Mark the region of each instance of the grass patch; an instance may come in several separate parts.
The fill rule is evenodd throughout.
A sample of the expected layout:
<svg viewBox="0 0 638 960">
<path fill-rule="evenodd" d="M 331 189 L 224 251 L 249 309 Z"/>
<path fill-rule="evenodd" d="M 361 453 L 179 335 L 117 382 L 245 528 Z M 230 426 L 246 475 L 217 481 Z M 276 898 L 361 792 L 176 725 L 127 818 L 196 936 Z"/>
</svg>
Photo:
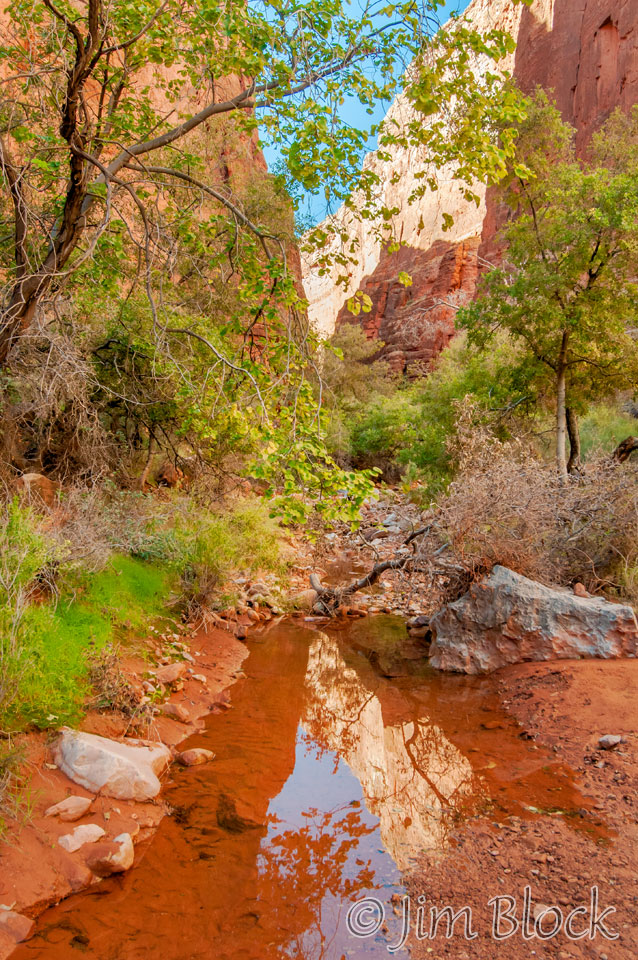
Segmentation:
<svg viewBox="0 0 638 960">
<path fill-rule="evenodd" d="M 268 514 L 268 504 L 255 498 L 242 499 L 223 512 L 212 510 L 191 498 L 180 496 L 161 504 L 164 514 L 159 521 L 156 502 L 148 498 L 117 498 L 118 522 L 111 515 L 111 507 L 94 496 L 91 510 L 70 510 L 71 526 L 56 529 L 54 539 L 40 518 L 14 500 L 0 520 L 0 628 L 0 712 L 0 727 L 8 732 L 70 724 L 76 725 L 89 703 L 119 709 L 120 701 L 127 702 L 128 693 L 116 668 L 117 647 L 144 634 L 160 618 L 174 619 L 175 609 L 168 604 L 179 598 L 188 612 L 229 600 L 220 594 L 235 571 L 250 575 L 257 571 L 284 572 L 286 565 L 282 558 L 280 527 Z M 94 557 L 96 544 L 105 547 L 97 553 L 106 556 L 101 569 L 87 569 L 83 545 L 91 547 L 88 556 Z M 41 601 L 54 589 L 58 595 L 57 603 Z M 109 553 L 117 531 L 119 535 L 117 551 Z"/>
<path fill-rule="evenodd" d="M 585 458 L 591 454 L 613 452 L 620 443 L 629 436 L 638 434 L 638 420 L 613 404 L 598 404 L 589 411 L 587 415 L 583 417 L 581 424 L 581 438 L 582 453 Z"/>
<path fill-rule="evenodd" d="M 131 557 L 115 556 L 104 570 L 96 574 L 83 576 L 75 586 L 73 599 L 63 595 L 56 606 L 49 604 L 31 605 L 22 617 L 20 649 L 14 666 L 18 691 L 3 721 L 10 729 L 19 730 L 31 725 L 43 729 L 53 725 L 76 723 L 82 716 L 85 702 L 91 694 L 90 661 L 112 644 L 146 628 L 158 617 L 167 613 L 166 600 L 175 576 L 159 567 Z"/>
</svg>

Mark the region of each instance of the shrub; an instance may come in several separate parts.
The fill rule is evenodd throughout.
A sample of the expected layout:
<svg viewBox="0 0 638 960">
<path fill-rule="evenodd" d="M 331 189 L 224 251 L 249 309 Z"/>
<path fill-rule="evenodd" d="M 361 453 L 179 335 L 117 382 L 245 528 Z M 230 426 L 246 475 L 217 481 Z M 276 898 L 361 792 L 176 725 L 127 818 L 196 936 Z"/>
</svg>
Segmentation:
<svg viewBox="0 0 638 960">
<path fill-rule="evenodd" d="M 591 591 L 607 591 L 632 600 L 638 599 L 631 573 L 638 563 L 638 463 L 616 464 L 607 456 L 588 461 L 580 476 L 561 481 L 553 464 L 540 460 L 531 449 L 517 441 L 503 442 L 477 429 L 461 431 L 463 438 L 459 456 L 459 472 L 434 514 L 437 539 L 447 542 L 453 551 L 454 561 L 472 576 L 501 564 L 540 582 L 566 584 L 582 581 Z M 472 412 L 458 410 L 460 422 Z"/>
<path fill-rule="evenodd" d="M 182 569 L 182 582 L 188 603 L 195 609 L 210 605 L 223 583 L 236 571 L 251 573 L 258 571 L 284 572 L 286 565 L 282 555 L 281 533 L 278 523 L 269 516 L 267 504 L 256 498 L 247 498 L 237 502 L 232 509 L 222 513 L 201 510 L 195 505 L 177 521 L 176 534 L 181 547 L 179 562 Z"/>
<path fill-rule="evenodd" d="M 455 402 L 469 396 L 473 398 L 475 415 L 479 421 L 489 421 L 502 438 L 508 436 L 514 420 L 533 399 L 527 392 L 513 345 L 507 339 L 497 339 L 489 356 L 468 348 L 465 334 L 459 334 L 443 352 L 425 378 L 401 386 L 388 396 L 373 392 L 364 403 L 351 405 L 347 420 L 342 413 L 332 419 L 333 444 L 342 452 L 346 446 L 351 460 L 356 467 L 380 467 L 386 480 L 395 481 L 402 475 L 412 483 L 418 482 L 425 488 L 424 499 L 428 501 L 445 489 L 457 469 L 447 442 L 457 428 Z M 345 441 L 345 427 L 349 424 L 349 445 Z"/>
</svg>

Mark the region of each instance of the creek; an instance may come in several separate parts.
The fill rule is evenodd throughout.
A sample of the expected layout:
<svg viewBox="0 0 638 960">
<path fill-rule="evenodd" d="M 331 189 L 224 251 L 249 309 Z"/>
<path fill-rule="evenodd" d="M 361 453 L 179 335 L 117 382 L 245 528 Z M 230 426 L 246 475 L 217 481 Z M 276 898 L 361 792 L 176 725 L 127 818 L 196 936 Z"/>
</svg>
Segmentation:
<svg viewBox="0 0 638 960">
<path fill-rule="evenodd" d="M 570 771 L 550 752 L 529 741 L 499 701 L 494 680 L 435 674 L 424 659 L 395 656 L 406 629 L 400 619 L 382 615 L 325 632 L 289 621 L 270 626 L 250 639 L 244 677 L 231 688 L 231 708 L 210 716 L 205 730 L 187 743 L 215 751 L 212 764 L 188 768 L 174 766 L 163 794 L 173 810 L 145 848 L 137 848 L 135 867 L 126 875 L 111 878 L 45 912 L 39 920 L 35 936 L 16 951 L 14 960 L 89 960 L 199 960 L 203 958 L 250 960 L 385 957 L 400 925 L 396 903 L 404 894 L 403 879 L 423 857 L 454 856 L 454 833 L 465 820 L 478 817 L 501 823 L 508 816 L 533 817 L 541 813 L 567 817 L 576 829 L 589 829 L 577 812 L 585 805 Z M 386 907 L 387 927 L 368 939 L 354 938 L 345 920 L 349 904 L 366 896 L 374 896 Z"/>
</svg>

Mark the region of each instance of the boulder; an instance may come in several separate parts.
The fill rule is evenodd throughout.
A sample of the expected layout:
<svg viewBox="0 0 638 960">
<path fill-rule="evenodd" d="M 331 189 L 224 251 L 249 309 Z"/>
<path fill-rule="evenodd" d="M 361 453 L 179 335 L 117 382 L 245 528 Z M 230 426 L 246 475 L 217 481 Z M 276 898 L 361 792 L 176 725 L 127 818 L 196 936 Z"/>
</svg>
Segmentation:
<svg viewBox="0 0 638 960">
<path fill-rule="evenodd" d="M 473 584 L 464 596 L 443 608 L 430 622 L 433 640 L 430 650 L 430 663 L 437 669 L 472 674 L 489 673 L 505 665 L 519 662 L 563 659 L 635 657 L 638 650 L 638 623 L 632 607 L 609 602 L 601 598 L 576 596 L 572 591 L 544 586 L 497 565 L 485 580 Z"/>
<path fill-rule="evenodd" d="M 70 853 L 75 852 L 88 843 L 95 843 L 105 835 L 105 830 L 97 824 L 85 824 L 77 827 L 70 833 L 59 837 L 58 842 L 61 847 Z"/>
<path fill-rule="evenodd" d="M 91 850 L 86 862 L 91 872 L 100 877 L 105 877 L 124 872 L 131 868 L 134 862 L 134 847 L 132 838 L 129 833 L 122 833 L 109 842 L 100 844 Z"/>
<path fill-rule="evenodd" d="M 54 756 L 57 766 L 72 780 L 92 792 L 115 798 L 143 801 L 152 799 L 160 792 L 159 776 L 171 762 L 170 750 L 162 744 L 138 740 L 116 741 L 64 727 L 55 748 Z"/>
<path fill-rule="evenodd" d="M 72 822 L 78 820 L 88 812 L 92 802 L 92 798 L 88 798 L 77 796 L 70 796 L 50 807 L 45 811 L 45 817 L 56 816 L 61 820 L 65 822 Z"/>
<path fill-rule="evenodd" d="M 293 596 L 291 601 L 294 608 L 298 610 L 311 611 L 318 598 L 318 593 L 313 589 L 308 588 Z"/>
</svg>

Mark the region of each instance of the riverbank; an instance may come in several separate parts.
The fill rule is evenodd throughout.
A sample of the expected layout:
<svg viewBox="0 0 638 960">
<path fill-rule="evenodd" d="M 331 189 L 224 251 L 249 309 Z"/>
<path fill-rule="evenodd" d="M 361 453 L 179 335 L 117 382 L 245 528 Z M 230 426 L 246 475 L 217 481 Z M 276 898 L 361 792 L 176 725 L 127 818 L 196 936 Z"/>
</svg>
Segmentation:
<svg viewBox="0 0 638 960">
<path fill-rule="evenodd" d="M 70 854 L 57 841 L 80 824 L 95 823 L 105 830 L 107 840 L 128 832 L 136 848 L 147 845 L 168 809 L 161 795 L 153 802 L 122 801 L 91 794 L 67 778 L 53 763 L 52 749 L 56 734 L 30 733 L 18 738 L 17 745 L 22 752 L 29 780 L 23 800 L 21 822 L 10 823 L 7 836 L 0 849 L 0 905 L 24 917 L 27 921 L 0 927 L 0 958 L 8 957 L 16 947 L 16 938 L 8 929 L 18 932 L 21 939 L 30 932 L 30 922 L 49 906 L 98 882 L 86 864 L 87 845 Z M 241 665 L 247 654 L 246 646 L 225 629 L 210 627 L 180 638 L 184 645 L 181 660 L 184 670 L 177 687 L 164 702 L 173 706 L 180 719 L 162 713 L 150 719 L 145 738 L 175 747 L 203 728 L 205 717 L 216 711 L 228 709 L 229 700 L 228 689 L 241 674 Z M 78 726 L 80 730 L 115 739 L 126 736 L 129 719 L 118 714 L 91 711 Z M 44 817 L 46 809 L 69 795 L 93 798 L 89 812 L 76 823 L 63 823 L 55 816 Z M 123 659 L 121 666 L 128 681 L 135 687 L 141 687 L 151 668 L 149 662 L 141 656 Z M 148 642 L 156 646 L 157 637 Z M 170 779 L 170 768 L 164 782 Z"/>
<path fill-rule="evenodd" d="M 575 817 L 561 817 L 559 787 L 556 783 L 557 810 L 529 810 L 524 817 L 509 817 L 504 823 L 485 815 L 462 825 L 454 835 L 455 853 L 435 860 L 423 857 L 408 883 L 412 897 L 425 896 L 428 914 L 431 906 L 471 907 L 476 938 L 467 943 L 460 922 L 452 939 L 436 938 L 436 957 L 516 960 L 529 955 L 565 959 L 634 960 L 638 938 L 638 906 L 634 883 L 638 869 L 638 664 L 635 660 L 571 661 L 515 665 L 493 676 L 504 708 L 521 724 L 521 737 L 550 748 L 557 760 L 574 770 L 590 809 Z M 563 932 L 548 940 L 525 940 L 520 930 L 498 943 L 493 936 L 493 906 L 487 905 L 491 897 L 514 896 L 520 920 L 525 886 L 530 885 L 534 905 L 558 906 L 565 919 L 571 910 L 582 905 L 589 909 L 592 888 L 598 887 L 600 910 L 616 908 L 607 918 L 608 929 L 620 939 L 610 941 L 601 933 L 577 941 Z M 413 937 L 411 945 L 415 960 L 432 957 L 432 941 Z M 622 736 L 622 743 L 613 750 L 599 749 L 599 738 L 608 734 Z M 583 932 L 583 915 L 574 922 L 574 933 Z M 555 918 L 548 916 L 543 927 L 550 932 Z M 512 928 L 504 921 L 500 931 L 506 933 Z"/>
</svg>

